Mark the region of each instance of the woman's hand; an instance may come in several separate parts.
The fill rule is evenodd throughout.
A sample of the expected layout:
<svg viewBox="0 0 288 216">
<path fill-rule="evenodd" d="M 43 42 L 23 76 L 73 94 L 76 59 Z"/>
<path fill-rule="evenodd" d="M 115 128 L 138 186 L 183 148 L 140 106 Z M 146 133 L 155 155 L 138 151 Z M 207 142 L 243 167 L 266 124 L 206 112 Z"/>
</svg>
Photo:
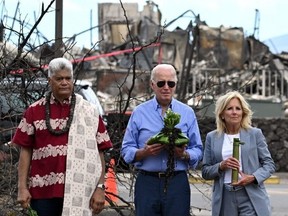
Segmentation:
<svg viewBox="0 0 288 216">
<path fill-rule="evenodd" d="M 239 170 L 240 166 L 240 164 L 238 160 L 233 157 L 231 157 L 227 158 L 228 159 L 222 161 L 220 164 L 220 170 L 224 171 L 224 170 L 228 169 L 232 169 Z"/>
<path fill-rule="evenodd" d="M 245 186 L 254 182 L 255 180 L 255 176 L 246 174 L 241 171 L 239 171 L 240 176 L 241 174 L 241 178 L 238 182 L 231 184 L 234 186 Z"/>
</svg>

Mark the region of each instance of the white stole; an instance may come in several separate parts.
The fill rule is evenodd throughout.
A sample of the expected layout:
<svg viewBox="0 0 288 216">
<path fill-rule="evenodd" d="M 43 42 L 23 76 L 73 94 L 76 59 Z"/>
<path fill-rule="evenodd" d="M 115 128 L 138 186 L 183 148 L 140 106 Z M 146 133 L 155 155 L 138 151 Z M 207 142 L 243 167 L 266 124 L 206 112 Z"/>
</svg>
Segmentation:
<svg viewBox="0 0 288 216">
<path fill-rule="evenodd" d="M 76 104 L 72 123 L 69 130 L 68 144 L 66 166 L 65 188 L 64 195 L 64 202 L 62 216 L 91 216 L 92 212 L 89 208 L 89 201 L 101 175 L 102 167 L 96 140 L 96 135 L 98 127 L 99 117 L 99 113 L 96 106 L 91 105 L 88 101 L 84 100 L 81 96 L 76 94 Z"/>
</svg>

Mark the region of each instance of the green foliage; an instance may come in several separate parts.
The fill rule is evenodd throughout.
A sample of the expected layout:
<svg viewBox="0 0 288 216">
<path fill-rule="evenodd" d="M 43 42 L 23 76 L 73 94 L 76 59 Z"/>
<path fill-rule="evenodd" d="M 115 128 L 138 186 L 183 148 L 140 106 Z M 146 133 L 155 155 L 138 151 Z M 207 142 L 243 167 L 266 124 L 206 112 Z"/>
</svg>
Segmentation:
<svg viewBox="0 0 288 216">
<path fill-rule="evenodd" d="M 28 215 L 31 216 L 38 216 L 37 212 L 30 207 L 32 206 L 29 206 L 28 209 Z"/>
<path fill-rule="evenodd" d="M 170 108 L 166 111 L 166 115 L 164 119 L 164 128 L 158 133 L 150 138 L 147 143 L 149 145 L 157 143 L 168 145 L 169 144 L 171 140 L 168 138 L 171 137 L 171 136 L 175 138 L 175 143 L 174 141 L 175 146 L 180 146 L 185 145 L 189 142 L 189 138 L 182 133 L 180 129 L 174 127 L 180 122 L 180 114 L 173 112 Z"/>
</svg>

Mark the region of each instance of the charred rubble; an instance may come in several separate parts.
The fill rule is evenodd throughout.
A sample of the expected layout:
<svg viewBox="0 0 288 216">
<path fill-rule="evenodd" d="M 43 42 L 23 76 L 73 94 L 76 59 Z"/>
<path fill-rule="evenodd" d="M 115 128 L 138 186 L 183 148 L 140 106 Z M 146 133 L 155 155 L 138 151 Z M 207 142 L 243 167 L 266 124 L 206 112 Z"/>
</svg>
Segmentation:
<svg viewBox="0 0 288 216">
<path fill-rule="evenodd" d="M 138 3 L 98 3 L 98 35 L 99 41 L 98 46 L 91 49 L 77 47 L 77 37 L 69 38 L 64 42 L 63 55 L 75 62 L 77 69 L 77 79 L 89 79 L 93 84 L 94 90 L 98 92 L 107 112 L 121 111 L 121 105 L 116 105 L 119 97 L 129 100 L 128 110 L 132 110 L 134 106 L 152 96 L 148 87 L 149 81 L 149 73 L 155 64 L 160 62 L 173 64 L 178 71 L 179 81 L 177 92 L 177 98 L 193 106 L 200 105 L 203 98 L 212 98 L 230 89 L 237 89 L 243 92 L 247 98 L 251 98 L 259 100 L 270 100 L 274 102 L 286 102 L 288 91 L 287 85 L 288 79 L 287 65 L 288 57 L 287 53 L 274 54 L 270 51 L 268 46 L 256 39 L 254 35 L 246 36 L 242 27 L 211 27 L 190 9 L 186 11 L 165 25 L 161 27 L 161 11 L 153 1 L 148 1 L 142 11 L 138 11 Z M 14 59 L 16 47 L 12 48 L 10 44 L 3 39 L 0 45 L 0 51 L 5 58 L 1 61 L 13 68 L 26 68 L 33 67 L 43 71 L 43 65 L 47 64 L 55 54 L 55 44 L 48 41 L 37 47 L 31 47 L 21 54 L 17 61 Z M 187 23 L 187 29 L 176 28 L 172 31 L 168 31 L 167 28 L 187 13 L 192 13 L 194 19 Z M 2 70 L 1 78 L 6 74 Z M 133 69 L 137 75 L 132 74 Z M 1 64 L 3 70 L 5 65 Z"/>
</svg>

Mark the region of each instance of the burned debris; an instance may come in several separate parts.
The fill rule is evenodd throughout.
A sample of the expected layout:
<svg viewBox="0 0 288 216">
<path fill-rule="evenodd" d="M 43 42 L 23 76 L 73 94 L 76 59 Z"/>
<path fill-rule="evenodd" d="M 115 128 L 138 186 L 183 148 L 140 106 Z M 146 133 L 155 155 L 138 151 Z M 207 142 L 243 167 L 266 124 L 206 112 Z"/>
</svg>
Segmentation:
<svg viewBox="0 0 288 216">
<path fill-rule="evenodd" d="M 97 49 L 81 49 L 71 42 L 71 38 L 66 41 L 64 49 L 64 55 L 73 60 L 77 66 L 77 78 L 88 79 L 93 82 L 94 90 L 110 95 L 103 102 L 106 112 L 112 112 L 121 110 L 121 105 L 116 106 L 119 96 L 132 102 L 127 108 L 132 110 L 135 105 L 151 96 L 147 86 L 149 82 L 149 72 L 154 65 L 160 62 L 173 64 L 177 70 L 180 84 L 177 90 L 177 95 L 179 99 L 194 106 L 199 105 L 194 103 L 195 99 L 212 98 L 230 89 L 237 89 L 243 92 L 249 98 L 261 100 L 271 100 L 279 102 L 285 101 L 287 97 L 287 55 L 271 53 L 268 46 L 256 39 L 254 35 L 246 37 L 242 27 L 228 28 L 223 26 L 217 27 L 211 27 L 200 19 L 200 15 L 195 15 L 190 9 L 164 26 L 161 26 L 161 11 L 153 1 L 148 1 L 142 11 L 138 11 L 138 3 L 98 3 L 98 26 L 99 43 Z M 54 44 L 45 43 L 38 47 L 33 47 L 28 53 L 33 59 L 33 67 L 39 61 L 44 64 L 50 60 L 55 52 Z M 166 27 L 186 13 L 193 13 L 194 19 L 189 22 L 186 29 L 177 28 L 170 32 Z M 7 52 L 7 42 L 3 41 L 1 47 L 1 52 Z M 135 86 L 132 92 L 128 95 L 131 86 Z M 24 59 L 28 62 L 28 54 Z M 131 101 L 128 97 L 136 99 Z"/>
<path fill-rule="evenodd" d="M 212 98 L 230 89 L 237 89 L 243 92 L 247 98 L 281 103 L 287 99 L 287 55 L 271 53 L 268 46 L 257 39 L 253 35 L 245 36 L 243 28 L 211 27 L 207 25 L 205 21 L 201 21 L 200 16 L 193 14 L 195 19 L 188 23 L 186 29 L 177 28 L 171 32 L 161 25 L 161 12 L 154 4 L 148 1 L 142 12 L 145 16 L 135 13 L 136 4 L 130 4 L 131 8 L 118 4 L 99 4 L 99 23 L 106 23 L 105 27 L 99 29 L 99 35 L 103 35 L 106 53 L 129 50 L 134 50 L 113 57 L 103 59 L 104 64 L 97 65 L 106 72 L 105 77 L 118 75 L 115 81 L 129 81 L 123 85 L 122 93 L 131 86 L 129 76 L 121 79 L 119 75 L 123 69 L 130 70 L 133 53 L 140 47 L 144 48 L 136 55 L 135 67 L 138 75 L 132 97 L 146 99 L 143 95 L 151 96 L 146 87 L 149 80 L 149 72 L 154 65 L 161 62 L 174 64 L 178 72 L 180 85 L 177 91 L 178 98 L 194 106 L 202 103 L 195 104 L 195 98 Z M 116 98 L 118 90 L 110 91 L 113 87 L 109 84 L 102 88 L 98 88 L 99 91 L 108 92 L 112 97 Z M 103 79 L 99 70 L 95 67 L 97 79 L 97 86 L 101 86 Z M 127 17 L 115 13 L 115 8 L 126 10 Z M 118 31 L 118 39 L 114 37 Z M 106 69 L 102 65 L 110 65 Z M 120 34 L 123 40 L 118 40 Z"/>
</svg>

